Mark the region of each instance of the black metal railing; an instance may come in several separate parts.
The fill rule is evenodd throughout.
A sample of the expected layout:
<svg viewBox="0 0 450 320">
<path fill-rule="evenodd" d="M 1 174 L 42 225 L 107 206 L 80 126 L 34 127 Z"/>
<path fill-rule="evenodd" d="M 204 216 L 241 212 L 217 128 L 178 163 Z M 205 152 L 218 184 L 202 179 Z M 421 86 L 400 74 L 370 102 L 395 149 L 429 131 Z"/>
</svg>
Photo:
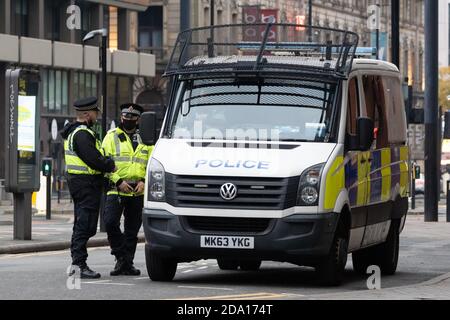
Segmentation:
<svg viewBox="0 0 450 320">
<path fill-rule="evenodd" d="M 335 74 L 345 76 L 349 74 L 358 43 L 359 38 L 356 33 L 342 30 L 293 24 L 260 24 L 246 24 L 215 26 L 191 29 L 181 32 L 178 37 L 167 67 L 165 75 L 192 74 L 203 72 L 260 72 L 266 70 L 281 70 L 292 73 L 302 72 L 306 69 Z M 320 35 L 323 31 L 327 33 L 333 41 L 328 40 L 324 41 Z"/>
</svg>

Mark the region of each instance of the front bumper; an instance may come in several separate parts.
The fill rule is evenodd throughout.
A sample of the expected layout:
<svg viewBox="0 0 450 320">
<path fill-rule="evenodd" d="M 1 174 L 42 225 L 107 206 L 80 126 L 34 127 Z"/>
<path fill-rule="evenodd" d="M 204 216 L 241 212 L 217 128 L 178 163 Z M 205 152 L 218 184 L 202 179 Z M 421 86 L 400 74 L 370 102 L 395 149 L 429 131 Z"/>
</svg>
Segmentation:
<svg viewBox="0 0 450 320">
<path fill-rule="evenodd" d="M 179 262 L 185 262 L 206 259 L 228 258 L 233 259 L 251 259 L 281 261 L 307 265 L 314 265 L 317 259 L 328 254 L 330 249 L 339 216 L 337 213 L 317 214 L 297 214 L 281 219 L 275 219 L 263 234 L 251 234 L 196 231 L 185 226 L 184 217 L 175 215 L 165 210 L 148 209 L 143 208 L 143 223 L 146 240 L 146 249 L 165 257 L 173 258 Z M 254 236 L 254 249 L 240 249 L 200 248 L 200 235 Z"/>
</svg>

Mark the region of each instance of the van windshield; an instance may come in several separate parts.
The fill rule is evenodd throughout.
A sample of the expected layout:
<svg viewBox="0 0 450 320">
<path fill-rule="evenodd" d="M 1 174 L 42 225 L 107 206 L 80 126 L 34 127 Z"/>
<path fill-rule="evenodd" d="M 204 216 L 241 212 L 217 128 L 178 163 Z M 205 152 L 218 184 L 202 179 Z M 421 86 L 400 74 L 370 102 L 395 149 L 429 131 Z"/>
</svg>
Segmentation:
<svg viewBox="0 0 450 320">
<path fill-rule="evenodd" d="M 266 79 L 258 81 L 253 79 L 196 80 L 184 82 L 180 85 L 175 109 L 168 134 L 172 138 L 182 139 L 223 140 L 235 140 L 297 142 L 305 141 L 318 142 L 326 142 L 333 140 L 332 133 L 333 120 L 336 114 L 336 103 L 337 83 L 273 79 Z"/>
</svg>

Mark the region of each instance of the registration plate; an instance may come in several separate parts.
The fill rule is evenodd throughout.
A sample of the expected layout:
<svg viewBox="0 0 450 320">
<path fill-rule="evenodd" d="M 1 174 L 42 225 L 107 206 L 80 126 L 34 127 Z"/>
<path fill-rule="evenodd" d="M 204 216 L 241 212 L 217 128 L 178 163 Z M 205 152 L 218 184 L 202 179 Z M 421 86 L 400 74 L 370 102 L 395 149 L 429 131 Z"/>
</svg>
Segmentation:
<svg viewBox="0 0 450 320">
<path fill-rule="evenodd" d="M 254 237 L 248 237 L 226 236 L 201 236 L 200 246 L 204 248 L 219 248 L 240 249 L 254 249 Z"/>
</svg>

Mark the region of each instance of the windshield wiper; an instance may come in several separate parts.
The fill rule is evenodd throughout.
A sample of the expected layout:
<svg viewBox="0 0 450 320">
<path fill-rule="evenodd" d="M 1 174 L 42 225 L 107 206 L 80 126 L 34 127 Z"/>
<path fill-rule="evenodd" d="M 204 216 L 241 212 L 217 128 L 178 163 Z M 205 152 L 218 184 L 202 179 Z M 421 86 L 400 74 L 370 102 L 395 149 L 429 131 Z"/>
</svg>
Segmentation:
<svg viewBox="0 0 450 320">
<path fill-rule="evenodd" d="M 302 139 L 280 139 L 279 142 L 311 142 L 310 140 Z"/>
</svg>

